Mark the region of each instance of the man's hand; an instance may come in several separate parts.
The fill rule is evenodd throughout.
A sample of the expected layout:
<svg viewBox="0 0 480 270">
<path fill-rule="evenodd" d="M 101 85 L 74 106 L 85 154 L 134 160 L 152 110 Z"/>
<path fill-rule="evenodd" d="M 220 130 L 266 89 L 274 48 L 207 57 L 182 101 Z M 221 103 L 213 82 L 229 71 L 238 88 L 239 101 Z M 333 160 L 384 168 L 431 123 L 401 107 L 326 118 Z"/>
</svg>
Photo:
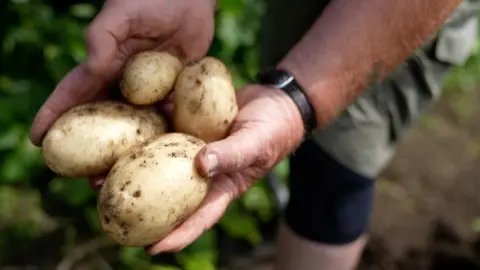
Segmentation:
<svg viewBox="0 0 480 270">
<path fill-rule="evenodd" d="M 286 94 L 276 89 L 255 85 L 251 85 L 239 90 L 238 99 L 240 109 L 232 128 L 231 133 L 226 139 L 209 144 L 201 150 L 196 159 L 197 167 L 201 174 L 213 176 L 212 187 L 201 207 L 194 214 L 162 241 L 148 248 L 149 254 L 156 254 L 166 251 L 179 251 L 194 241 L 206 230 L 210 228 L 220 219 L 230 202 L 248 190 L 256 180 L 262 177 L 277 163 L 297 147 L 302 139 L 304 131 L 301 117 L 295 104 Z"/>
<path fill-rule="evenodd" d="M 125 62 L 131 55 L 144 50 L 156 49 L 170 52 L 186 62 L 203 57 L 210 46 L 214 30 L 214 12 L 215 0 L 198 0 L 194 1 L 182 0 L 173 1 L 161 0 L 144 0 L 140 1 L 120 0 L 106 0 L 104 6 L 88 28 L 86 39 L 88 54 L 87 61 L 73 69 L 57 86 L 39 111 L 32 125 L 30 134 L 32 142 L 39 146 L 45 133 L 59 116 L 67 110 L 76 105 L 92 100 L 108 96 L 107 89 L 109 85 L 117 79 Z"/>
</svg>

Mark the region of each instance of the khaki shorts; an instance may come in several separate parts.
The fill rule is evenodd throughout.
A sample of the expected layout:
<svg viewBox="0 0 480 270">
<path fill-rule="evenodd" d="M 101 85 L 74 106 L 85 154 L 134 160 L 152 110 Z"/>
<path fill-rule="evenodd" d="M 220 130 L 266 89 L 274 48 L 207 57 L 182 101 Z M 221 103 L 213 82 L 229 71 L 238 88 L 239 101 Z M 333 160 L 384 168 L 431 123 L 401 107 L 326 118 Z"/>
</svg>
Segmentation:
<svg viewBox="0 0 480 270">
<path fill-rule="evenodd" d="M 369 177 L 376 177 L 388 163 L 395 151 L 395 147 L 403 132 L 433 103 L 439 98 L 441 91 L 441 83 L 451 66 L 463 64 L 468 58 L 471 52 L 477 36 L 477 18 L 472 15 L 472 3 L 477 1 L 465 1 L 430 44 L 420 49 L 387 78 L 382 82 L 368 89 L 329 126 L 313 133 L 313 141 L 322 148 L 336 160 L 356 172 Z M 274 65 L 281 60 L 309 28 L 326 4 L 321 1 L 302 1 L 298 3 L 286 0 L 277 0 L 268 5 L 268 13 L 265 17 L 262 39 L 262 67 Z"/>
</svg>

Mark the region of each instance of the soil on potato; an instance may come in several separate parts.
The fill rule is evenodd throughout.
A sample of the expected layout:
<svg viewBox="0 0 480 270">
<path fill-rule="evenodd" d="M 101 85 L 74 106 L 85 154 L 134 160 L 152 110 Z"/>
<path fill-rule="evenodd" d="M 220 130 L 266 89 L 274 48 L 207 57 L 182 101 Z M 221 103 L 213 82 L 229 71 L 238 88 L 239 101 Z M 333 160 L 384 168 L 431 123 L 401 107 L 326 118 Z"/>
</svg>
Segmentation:
<svg viewBox="0 0 480 270">
<path fill-rule="evenodd" d="M 371 225 L 371 238 L 357 270 L 480 270 L 480 222 L 474 220 L 480 218 L 480 105 L 480 95 L 475 91 L 459 99 L 446 95 L 410 130 L 405 134 L 398 147 L 397 153 L 378 181 L 375 208 Z M 273 269 L 271 264 L 274 254 L 270 246 L 270 253 L 266 251 L 263 261 L 255 266 L 239 267 L 234 269 L 267 270 Z"/>
</svg>

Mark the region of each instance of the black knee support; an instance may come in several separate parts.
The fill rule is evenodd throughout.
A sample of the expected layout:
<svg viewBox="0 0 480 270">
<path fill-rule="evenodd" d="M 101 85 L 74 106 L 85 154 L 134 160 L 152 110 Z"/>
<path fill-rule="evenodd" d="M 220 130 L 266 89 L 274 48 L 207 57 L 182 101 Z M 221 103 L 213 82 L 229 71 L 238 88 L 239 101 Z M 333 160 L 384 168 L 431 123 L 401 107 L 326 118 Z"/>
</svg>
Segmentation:
<svg viewBox="0 0 480 270">
<path fill-rule="evenodd" d="M 290 169 L 290 179 L 291 197 L 285 213 L 286 221 L 290 228 L 299 235 L 310 240 L 328 244 L 345 244 L 353 241 L 366 232 L 371 214 L 374 191 L 373 180 L 354 172 L 336 161 L 332 158 L 313 142 L 307 141 L 302 145 L 291 159 Z"/>
</svg>

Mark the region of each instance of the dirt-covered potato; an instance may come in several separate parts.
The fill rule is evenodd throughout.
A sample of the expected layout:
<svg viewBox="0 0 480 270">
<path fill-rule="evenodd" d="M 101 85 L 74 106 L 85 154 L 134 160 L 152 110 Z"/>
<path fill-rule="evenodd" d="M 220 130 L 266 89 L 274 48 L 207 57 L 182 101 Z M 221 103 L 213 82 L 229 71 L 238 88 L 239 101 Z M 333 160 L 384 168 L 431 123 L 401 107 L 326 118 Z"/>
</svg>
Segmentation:
<svg viewBox="0 0 480 270">
<path fill-rule="evenodd" d="M 148 105 L 153 104 L 164 99 L 173 88 L 175 82 L 183 66 L 178 58 L 166 52 L 146 51 L 132 56 L 127 62 L 124 68 L 123 75 L 120 85 L 122 95 L 132 104 L 141 105 Z"/>
<path fill-rule="evenodd" d="M 196 210 L 202 202 L 208 191 L 210 180 L 199 175 L 196 170 L 193 159 L 206 143 L 190 135 L 179 133 L 169 133 L 154 137 L 136 146 L 120 157 L 109 173 L 100 190 L 98 201 L 98 212 L 103 230 L 119 244 L 127 246 L 146 246 L 162 239 Z"/>
<path fill-rule="evenodd" d="M 106 174 L 120 155 L 133 146 L 155 135 L 162 134 L 167 131 L 167 125 L 165 119 L 151 107 L 138 107 L 115 101 L 98 101 L 77 106 L 71 109 L 64 114 L 55 122 L 46 135 L 42 144 L 42 152 L 46 165 L 57 174 L 67 177 L 85 177 Z"/>
<path fill-rule="evenodd" d="M 222 139 L 227 135 L 231 125 L 238 111 L 238 107 L 236 99 L 235 90 L 230 73 L 222 62 L 212 57 L 206 57 L 198 61 L 188 65 L 183 69 L 176 81 L 174 94 L 174 106 L 173 123 L 176 131 L 190 134 L 201 139 L 206 142 L 210 142 Z"/>
</svg>

